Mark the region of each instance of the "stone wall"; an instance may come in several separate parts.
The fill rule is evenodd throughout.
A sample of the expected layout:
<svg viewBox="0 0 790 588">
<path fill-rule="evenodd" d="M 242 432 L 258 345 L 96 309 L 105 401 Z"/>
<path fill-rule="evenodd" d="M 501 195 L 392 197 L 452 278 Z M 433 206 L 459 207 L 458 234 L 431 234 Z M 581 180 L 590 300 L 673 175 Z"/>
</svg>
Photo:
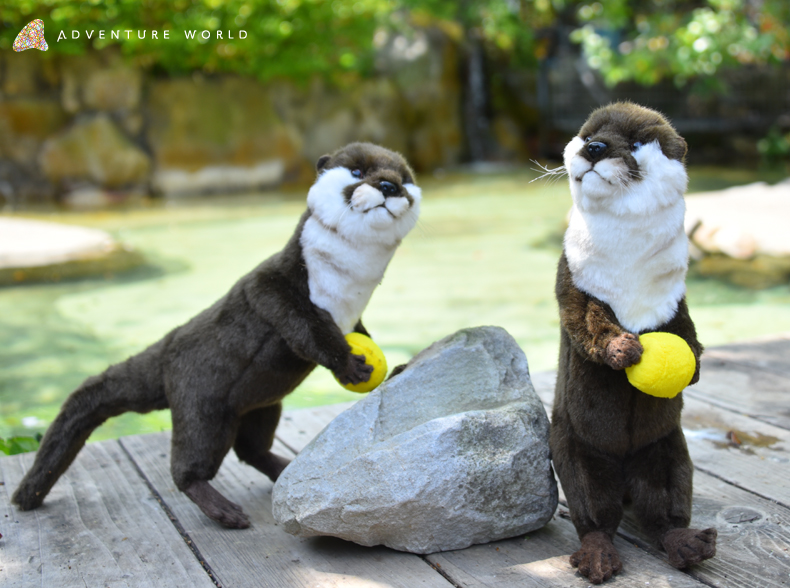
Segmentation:
<svg viewBox="0 0 790 588">
<path fill-rule="evenodd" d="M 256 189 L 291 182 L 309 182 L 313 177 L 314 163 L 319 156 L 354 140 L 372 141 L 402 152 L 420 173 L 460 163 L 465 153 L 461 114 L 462 88 L 458 46 L 439 30 L 426 30 L 414 41 L 391 39 L 382 47 L 376 76 L 340 88 L 318 79 L 301 85 L 286 81 L 265 83 L 234 76 L 206 76 L 162 77 L 124 59 L 111 49 L 79 56 L 52 55 L 34 51 L 2 54 L 0 64 L 0 202 L 16 207 L 44 201 L 100 204 L 138 194 L 176 195 Z"/>
</svg>

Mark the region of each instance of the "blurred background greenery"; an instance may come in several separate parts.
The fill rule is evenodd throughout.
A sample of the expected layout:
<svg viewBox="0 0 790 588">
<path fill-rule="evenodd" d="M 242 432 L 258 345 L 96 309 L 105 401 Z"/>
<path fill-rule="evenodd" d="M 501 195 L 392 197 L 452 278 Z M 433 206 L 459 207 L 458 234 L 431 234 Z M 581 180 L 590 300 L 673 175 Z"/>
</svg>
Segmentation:
<svg viewBox="0 0 790 588">
<path fill-rule="evenodd" d="M 405 242 L 366 313 L 366 323 L 395 366 L 443 335 L 473 324 L 505 326 L 526 350 L 532 370 L 555 367 L 558 329 L 552 282 L 570 198 L 563 182 L 536 181 L 536 162 L 556 166 L 563 147 L 594 106 L 627 98 L 663 110 L 689 142 L 691 193 L 760 181 L 774 183 L 786 177 L 790 159 L 790 5 L 784 0 L 619 0 L 604 3 L 579 0 L 252 0 L 46 1 L 5 0 L 0 11 L 0 219 L 30 218 L 101 229 L 135 254 L 100 265 L 0 266 L 0 437 L 41 433 L 67 394 L 86 377 L 146 346 L 221 296 L 237 278 L 282 246 L 296 224 L 317 157 L 355 139 L 372 141 L 402 152 L 417 170 L 426 195 L 421 224 Z M 752 288 L 691 270 L 689 300 L 703 340 L 708 346 L 790 329 L 790 266 L 781 265 L 781 277 Z M 321 368 L 287 402 L 292 408 L 353 399 Z M 113 418 L 94 439 L 169 428 L 168 414 Z M 11 51 L 16 35 L 32 19 L 43 19 L 49 51 Z"/>
</svg>

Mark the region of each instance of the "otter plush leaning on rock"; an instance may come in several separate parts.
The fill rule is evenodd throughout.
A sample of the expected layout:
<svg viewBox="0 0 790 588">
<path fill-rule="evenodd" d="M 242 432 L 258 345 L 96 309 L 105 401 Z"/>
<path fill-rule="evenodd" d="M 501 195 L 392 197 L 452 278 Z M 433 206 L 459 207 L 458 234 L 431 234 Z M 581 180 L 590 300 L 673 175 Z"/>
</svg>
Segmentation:
<svg viewBox="0 0 790 588">
<path fill-rule="evenodd" d="M 38 507 L 61 475 L 65 472 L 93 430 L 110 417 L 129 411 L 142 412 L 170 408 L 173 422 L 171 472 L 176 485 L 212 519 L 231 529 L 248 527 L 250 522 L 239 506 L 229 501 L 209 484 L 232 446 L 240 458 L 275 481 L 288 462 L 270 451 L 281 412 L 281 401 L 319 364 L 331 370 L 342 383 L 367 381 L 372 370 L 363 356 L 352 354 L 344 336 L 352 331 L 367 334 L 360 317 L 399 244 L 417 221 L 421 196 L 410 167 L 401 155 L 370 143 L 353 143 L 317 161 L 318 176 L 307 197 L 307 207 L 286 247 L 239 280 L 223 298 L 140 353 L 87 380 L 69 396 L 42 441 L 34 462 L 11 499 L 24 511 Z"/>
<path fill-rule="evenodd" d="M 688 260 L 688 241 L 684 231 L 684 194 L 688 182 L 684 164 L 686 142 L 660 113 L 631 103 L 617 103 L 595 110 L 564 150 L 564 165 L 569 177 L 573 206 L 558 269 L 556 289 L 561 321 L 561 344 L 550 440 L 553 462 L 567 498 L 570 515 L 583 545 L 570 560 L 592 583 L 599 584 L 621 570 L 621 563 L 612 541 L 621 519 L 623 500 L 629 494 L 643 531 L 666 551 L 671 564 L 681 569 L 715 555 L 716 529 L 690 529 L 693 469 L 680 424 L 682 394 L 670 399 L 646 395 L 630 384 L 623 369 L 639 362 L 643 350 L 637 336 L 650 330 L 677 334 L 690 346 L 697 364 L 691 384 L 699 380 L 699 360 L 702 350 L 685 301 L 685 278 Z"/>
</svg>

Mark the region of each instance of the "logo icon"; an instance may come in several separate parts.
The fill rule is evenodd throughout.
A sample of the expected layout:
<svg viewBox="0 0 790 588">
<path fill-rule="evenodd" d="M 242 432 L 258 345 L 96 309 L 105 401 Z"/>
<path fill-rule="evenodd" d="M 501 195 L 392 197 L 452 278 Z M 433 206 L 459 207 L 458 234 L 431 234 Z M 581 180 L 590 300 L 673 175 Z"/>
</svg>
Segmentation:
<svg viewBox="0 0 790 588">
<path fill-rule="evenodd" d="M 48 51 L 48 46 L 44 37 L 44 22 L 40 19 L 36 19 L 25 26 L 17 36 L 13 44 L 13 50 L 17 52 L 23 51 L 34 48 L 44 51 Z"/>
</svg>

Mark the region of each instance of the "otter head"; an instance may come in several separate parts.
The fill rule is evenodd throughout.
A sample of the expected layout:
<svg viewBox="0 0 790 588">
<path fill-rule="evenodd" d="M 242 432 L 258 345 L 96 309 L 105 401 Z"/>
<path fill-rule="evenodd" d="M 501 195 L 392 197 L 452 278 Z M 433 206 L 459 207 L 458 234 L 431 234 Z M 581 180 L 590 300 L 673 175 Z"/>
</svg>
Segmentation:
<svg viewBox="0 0 790 588">
<path fill-rule="evenodd" d="M 687 186 L 687 177 L 683 161 L 687 150 L 686 142 L 659 112 L 631 103 L 613 103 L 595 110 L 581 128 L 578 135 L 569 142 L 564 151 L 564 164 L 568 173 L 574 205 L 582 211 L 607 211 L 617 215 L 650 213 L 675 203 L 683 194 Z"/>
<path fill-rule="evenodd" d="M 321 156 L 317 163 L 318 178 L 308 193 L 307 202 L 312 214 L 324 225 L 351 241 L 374 242 L 386 245 L 396 245 L 411 229 L 417 221 L 422 190 L 414 184 L 414 173 L 400 154 L 370 143 L 352 143 L 328 155 Z"/>
</svg>

